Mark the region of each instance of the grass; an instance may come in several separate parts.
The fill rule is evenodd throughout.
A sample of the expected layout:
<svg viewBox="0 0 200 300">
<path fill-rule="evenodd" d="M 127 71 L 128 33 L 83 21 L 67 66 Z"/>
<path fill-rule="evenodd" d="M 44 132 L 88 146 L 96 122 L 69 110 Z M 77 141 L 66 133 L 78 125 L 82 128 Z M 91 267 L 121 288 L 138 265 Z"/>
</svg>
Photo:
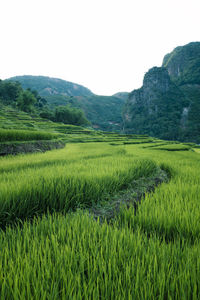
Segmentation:
<svg viewBox="0 0 200 300">
<path fill-rule="evenodd" d="M 49 120 L 43 119 L 35 115 L 30 115 L 24 112 L 16 110 L 12 107 L 6 106 L 0 104 L 0 142 L 11 139 L 16 140 L 16 138 L 22 140 L 34 138 L 35 133 L 35 139 L 39 138 L 40 134 L 50 138 L 54 136 L 54 138 L 60 137 L 67 143 L 77 143 L 100 142 L 135 142 L 139 142 L 141 139 L 143 143 L 151 140 L 155 141 L 158 139 L 152 139 L 145 135 L 128 135 L 118 134 L 111 132 L 96 131 L 91 128 L 85 128 L 78 126 L 60 123 L 56 123 Z M 10 132 L 9 136 L 6 139 L 5 136 L 6 130 Z M 22 136 L 22 131 L 24 131 L 24 136 Z M 3 132 L 1 135 L 1 131 Z"/>
<path fill-rule="evenodd" d="M 188 151 L 182 151 L 185 146 L 181 144 L 171 144 L 156 140 L 143 144 L 122 144 L 126 137 L 100 133 L 93 136 L 103 142 L 77 143 L 67 144 L 66 148 L 40 154 L 19 155 L 15 157 L 0 157 L 0 219 L 3 229 L 0 233 L 0 243 L 2 251 L 0 251 L 0 299 L 11 299 L 200 299 L 200 241 L 199 203 L 200 187 L 200 166 L 199 153 Z M 113 195 L 126 188 L 129 183 L 137 179 L 144 179 L 152 176 L 158 169 L 158 165 L 170 175 L 170 181 L 157 187 L 154 192 L 146 193 L 138 207 L 136 214 L 133 207 L 121 209 L 120 214 L 113 220 L 112 225 L 105 222 L 101 223 L 93 219 L 92 215 L 87 213 L 87 209 L 97 204 L 103 199 L 110 200 Z M 180 151 L 163 151 L 159 147 L 174 147 Z M 158 147 L 149 147 L 156 143 Z M 144 136 L 137 140 L 145 140 Z M 114 148 L 112 143 L 119 146 Z M 21 221 L 27 218 L 32 220 Z M 17 221 L 17 226 L 12 225 Z M 194 145 L 186 145 L 190 148 Z"/>
<path fill-rule="evenodd" d="M 88 207 L 100 200 L 104 194 L 111 194 L 124 188 L 133 180 L 142 177 L 148 177 L 157 169 L 156 164 L 150 160 L 140 160 L 124 155 L 123 149 L 116 148 L 111 157 L 110 152 L 88 156 L 88 144 L 81 149 L 87 151 L 86 160 L 82 155 L 82 159 L 75 158 L 76 152 L 80 151 L 80 146 L 76 147 L 71 145 L 71 149 L 57 150 L 58 157 L 55 158 L 55 153 L 47 153 L 46 155 L 36 156 L 37 161 L 34 161 L 31 155 L 26 157 L 26 163 L 22 158 L 21 161 L 10 158 L 3 160 L 4 164 L 1 168 L 0 181 L 1 194 L 0 195 L 0 224 L 1 226 L 19 219 L 23 219 L 31 217 L 35 214 L 40 214 L 49 211 L 67 211 L 80 207 Z"/>
<path fill-rule="evenodd" d="M 22 228 L 10 229 L 0 235 L 0 243 L 4 250 L 0 255 L 0 282 L 2 299 L 107 299 L 198 299 L 200 270 L 199 255 L 199 243 L 197 242 L 191 247 L 185 242 L 178 239 L 173 243 L 167 244 L 154 234 L 150 238 L 138 229 L 133 232 L 125 225 L 121 230 L 105 224 L 101 225 L 86 214 L 78 213 L 77 214 L 64 216 L 60 215 L 46 216 L 39 220 L 35 219 L 32 224 L 26 222 Z"/>
<path fill-rule="evenodd" d="M 61 137 L 60 136 L 60 135 L 55 133 L 51 133 L 39 131 L 34 131 L 20 130 L 0 129 L 0 142 L 17 141 L 24 141 L 43 140 L 49 140 L 57 138 Z"/>
</svg>

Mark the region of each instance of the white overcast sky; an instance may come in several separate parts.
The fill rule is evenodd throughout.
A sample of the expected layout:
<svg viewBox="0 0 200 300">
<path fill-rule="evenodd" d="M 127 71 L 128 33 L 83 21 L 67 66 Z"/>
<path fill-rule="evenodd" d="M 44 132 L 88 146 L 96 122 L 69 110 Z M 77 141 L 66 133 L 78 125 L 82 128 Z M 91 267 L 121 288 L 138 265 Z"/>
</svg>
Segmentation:
<svg viewBox="0 0 200 300">
<path fill-rule="evenodd" d="M 171 51 L 177 46 L 186 44 L 193 41 L 200 41 L 200 0 L 0 0 L 0 78 L 3 79 L 18 75 L 41 75 L 59 78 L 81 84 L 87 87 L 97 94 L 109 95 L 122 91 L 130 91 L 141 86 L 144 74 L 150 68 L 154 66 L 160 66 L 164 55 Z"/>
</svg>

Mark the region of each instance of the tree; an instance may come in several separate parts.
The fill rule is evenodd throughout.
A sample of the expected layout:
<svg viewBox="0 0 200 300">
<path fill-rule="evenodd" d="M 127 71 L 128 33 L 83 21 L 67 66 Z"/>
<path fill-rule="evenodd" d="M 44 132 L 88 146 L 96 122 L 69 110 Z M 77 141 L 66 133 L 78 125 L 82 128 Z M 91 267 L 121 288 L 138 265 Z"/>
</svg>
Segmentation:
<svg viewBox="0 0 200 300">
<path fill-rule="evenodd" d="M 30 112 L 34 111 L 34 106 L 33 108 L 34 104 L 38 101 L 37 100 L 31 91 L 27 90 L 26 90 L 22 92 L 17 99 L 17 106 L 22 110 L 26 112 Z"/>
<path fill-rule="evenodd" d="M 58 122 L 62 122 L 66 124 L 81 125 L 85 125 L 89 124 L 89 122 L 86 118 L 83 111 L 77 108 L 69 107 L 71 106 L 68 105 L 64 106 L 58 106 L 60 107 L 56 108 L 55 115 L 55 121 Z"/>
<path fill-rule="evenodd" d="M 11 104 L 15 103 L 20 94 L 23 90 L 19 82 L 4 81 L 0 81 L 0 97 L 4 103 L 5 104 Z"/>
<path fill-rule="evenodd" d="M 47 104 L 47 100 L 39 95 L 38 91 L 36 90 L 31 90 L 30 88 L 26 89 L 29 90 L 35 97 L 37 101 L 34 106 L 40 108 L 41 108 Z"/>
</svg>

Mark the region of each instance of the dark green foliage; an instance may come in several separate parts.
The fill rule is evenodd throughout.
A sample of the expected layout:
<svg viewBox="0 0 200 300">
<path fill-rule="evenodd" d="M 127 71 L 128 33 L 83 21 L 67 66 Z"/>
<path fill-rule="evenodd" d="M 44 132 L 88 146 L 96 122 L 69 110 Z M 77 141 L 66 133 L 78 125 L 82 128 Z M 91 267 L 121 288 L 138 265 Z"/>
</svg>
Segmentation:
<svg viewBox="0 0 200 300">
<path fill-rule="evenodd" d="M 54 112 L 50 110 L 47 108 L 45 108 L 45 110 L 44 108 L 40 114 L 40 117 L 46 119 L 53 121 L 55 120 Z"/>
<path fill-rule="evenodd" d="M 14 107 L 16 107 L 21 110 L 29 113 L 42 108 L 46 103 L 46 100 L 39 95 L 36 90 L 32 91 L 31 89 L 23 90 L 20 83 L 18 82 L 9 81 L 5 80 L 5 81 L 0 80 L 0 102 L 4 104 L 5 105 L 11 105 Z"/>
<path fill-rule="evenodd" d="M 35 105 L 37 101 L 37 100 L 33 93 L 30 91 L 28 90 L 21 92 L 17 99 L 17 106 L 23 111 L 28 112 L 32 112 L 33 110 L 34 103 Z"/>
<path fill-rule="evenodd" d="M 16 103 L 17 99 L 19 96 L 23 91 L 22 87 L 21 86 L 18 82 L 14 82 L 4 81 L 0 80 L 0 101 L 7 105 L 9 104 Z"/>
<path fill-rule="evenodd" d="M 109 131 L 120 131 L 122 123 L 122 109 L 125 102 L 128 96 L 128 93 L 119 93 L 112 96 L 98 96 L 92 93 L 91 91 L 84 87 L 76 84 L 59 79 L 46 77 L 42 76 L 19 76 L 9 79 L 12 80 L 17 80 L 21 83 L 23 88 L 31 88 L 31 90 L 37 90 L 37 91 L 41 97 L 45 97 L 48 103 L 48 107 L 53 111 L 57 106 L 69 104 L 73 107 L 82 109 L 85 114 L 87 119 L 91 122 L 93 127 L 99 129 Z M 52 115 L 45 107 L 45 110 L 41 112 L 40 116 L 53 120 Z"/>
<path fill-rule="evenodd" d="M 154 67 L 145 74 L 143 85 L 141 89 L 135 90 L 129 94 L 129 98 L 124 109 L 124 126 L 125 132 L 136 133 L 144 133 L 164 139 L 172 140 L 176 140 L 200 143 L 200 56 L 200 42 L 195 42 L 182 47 L 177 47 L 172 53 L 168 54 L 164 57 L 163 64 L 161 68 Z"/>
<path fill-rule="evenodd" d="M 163 66 L 167 68 L 171 77 L 174 81 L 180 85 L 187 84 L 199 84 L 200 82 L 200 42 L 194 42 L 188 44 L 184 46 L 175 48 L 171 53 L 166 55 L 164 58 L 163 62 Z"/>
<path fill-rule="evenodd" d="M 37 91 L 40 95 L 41 96 L 45 97 L 49 95 L 54 95 L 59 94 L 69 96 L 92 95 L 92 92 L 88 89 L 80 85 L 60 79 L 47 77 L 43 76 L 32 76 L 27 75 L 23 76 L 18 76 L 10 78 L 9 80 L 15 81 L 19 81 L 24 89 L 30 88 L 33 90 L 37 90 Z"/>
<path fill-rule="evenodd" d="M 59 105 L 64 105 L 69 104 L 73 107 L 83 110 L 87 118 L 92 124 L 95 128 L 108 131 L 120 131 L 122 122 L 122 111 L 127 95 L 125 94 L 122 98 L 115 96 L 99 96 L 95 95 L 89 96 L 74 96 L 69 97 L 62 95 L 50 95 L 45 97 L 47 100 L 50 108 L 53 109 Z"/>
<path fill-rule="evenodd" d="M 131 132 L 141 134 L 143 133 L 165 139 L 170 139 L 174 140 L 179 138 L 180 132 L 180 128 L 179 126 L 182 115 L 182 110 L 187 104 L 187 100 L 181 91 L 170 79 L 165 69 L 161 68 L 152 68 L 145 76 L 143 88 L 134 91 L 130 94 L 128 103 L 126 104 L 125 113 L 128 112 L 131 117 L 128 122 L 125 119 L 125 128 L 126 132 Z M 136 99 L 132 105 L 132 100 Z"/>
<path fill-rule="evenodd" d="M 31 91 L 33 95 L 34 95 L 37 100 L 36 104 L 34 105 L 39 108 L 40 108 L 47 104 L 47 100 L 39 95 L 39 93 L 35 90 L 32 91 L 32 90 L 28 88 L 27 90 Z"/>
<path fill-rule="evenodd" d="M 65 124 L 82 125 L 88 125 L 89 123 L 85 116 L 84 117 L 84 113 L 79 109 L 71 107 L 69 105 L 67 106 L 59 106 L 55 111 L 55 121 L 57 122 L 61 122 Z"/>
<path fill-rule="evenodd" d="M 181 89 L 186 96 L 190 100 L 187 117 L 185 121 L 182 140 L 184 140 L 192 142 L 200 143 L 200 86 L 198 85 L 184 85 L 180 87 L 182 88 Z"/>
</svg>

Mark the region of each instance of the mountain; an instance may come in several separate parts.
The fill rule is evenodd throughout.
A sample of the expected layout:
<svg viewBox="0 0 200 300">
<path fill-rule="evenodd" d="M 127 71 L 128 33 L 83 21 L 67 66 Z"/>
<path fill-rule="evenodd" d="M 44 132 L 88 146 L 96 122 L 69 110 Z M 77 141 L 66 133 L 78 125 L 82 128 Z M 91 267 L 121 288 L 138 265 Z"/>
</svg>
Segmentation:
<svg viewBox="0 0 200 300">
<path fill-rule="evenodd" d="M 83 86 L 79 85 L 75 83 L 69 82 L 61 79 L 48 77 L 44 76 L 37 76 L 26 75 L 22 76 L 17 76 L 9 78 L 8 80 L 21 82 L 20 83 L 24 89 L 30 88 L 33 90 L 37 90 L 37 91 L 40 95 L 44 97 L 50 95 L 57 95 L 59 94 L 67 96 L 89 96 L 93 94 L 90 90 Z"/>
<path fill-rule="evenodd" d="M 69 97 L 61 95 L 52 95 L 45 97 L 48 102 L 50 107 L 53 108 L 59 105 L 64 105 L 69 104 L 74 107 L 79 108 L 83 110 L 87 118 L 92 124 L 93 128 L 109 131 L 120 131 L 122 123 L 122 112 L 124 105 L 125 101 L 128 97 L 121 98 L 114 96 L 100 96 L 96 95 L 88 96 L 73 96 Z"/>
<path fill-rule="evenodd" d="M 164 57 L 162 67 L 154 67 L 145 74 L 142 87 L 131 92 L 125 105 L 123 115 L 124 131 L 131 133 L 141 133 L 165 139 L 177 140 L 200 143 L 200 42 L 195 42 L 184 46 L 178 47 Z"/>
<path fill-rule="evenodd" d="M 171 78 L 177 85 L 181 86 L 187 84 L 200 84 L 200 42 L 193 42 L 184 46 L 180 46 L 176 48 L 170 53 L 166 55 L 165 56 L 163 60 L 162 66 L 167 68 L 169 74 Z"/>
<path fill-rule="evenodd" d="M 51 78 L 42 76 L 26 76 L 18 76 L 7 79 L 13 81 L 18 81 L 25 89 L 29 88 L 33 90 L 37 90 L 38 93 L 47 100 L 48 106 L 52 109 L 60 105 L 64 105 L 69 104 L 74 107 L 81 108 L 84 112 L 87 118 L 92 124 L 94 128 L 103 130 L 112 131 L 120 131 L 122 123 L 122 110 L 125 102 L 129 94 L 125 92 L 110 96 L 99 96 L 94 94 L 88 89 L 80 85 L 55 78 Z"/>
</svg>

